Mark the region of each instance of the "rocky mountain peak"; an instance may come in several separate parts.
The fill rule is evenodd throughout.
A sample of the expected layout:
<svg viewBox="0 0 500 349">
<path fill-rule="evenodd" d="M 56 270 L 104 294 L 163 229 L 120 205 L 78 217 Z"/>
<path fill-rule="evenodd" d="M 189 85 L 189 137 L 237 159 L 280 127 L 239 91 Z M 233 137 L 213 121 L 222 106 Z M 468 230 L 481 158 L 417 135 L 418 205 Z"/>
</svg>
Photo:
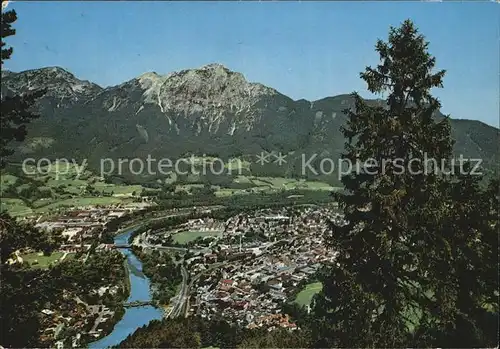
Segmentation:
<svg viewBox="0 0 500 349">
<path fill-rule="evenodd" d="M 194 69 L 185 70 L 165 75 L 149 72 L 121 84 L 103 89 L 87 81 L 80 80 L 62 68 L 52 67 L 18 73 L 2 70 L 2 96 L 5 91 L 22 93 L 37 88 L 48 88 L 47 97 L 40 99 L 40 118 L 28 124 L 29 150 L 23 148 L 18 154 L 32 151 L 41 156 L 78 156 L 97 159 L 105 157 L 120 158 L 150 154 L 173 157 L 189 154 L 216 154 L 222 157 L 254 155 L 266 150 L 278 149 L 285 153 L 297 151 L 296 158 L 287 157 L 288 165 L 282 167 L 283 173 L 272 171 L 266 174 L 280 175 L 295 173 L 302 153 L 318 153 L 322 157 L 338 158 L 343 150 L 345 140 L 339 129 L 346 121 L 344 110 L 352 106 L 352 96 L 342 95 L 314 101 L 301 100 L 295 101 L 271 88 L 247 81 L 241 73 L 235 72 L 220 64 L 210 64 Z M 482 158 L 486 164 L 497 164 L 498 129 L 476 122 L 452 120 L 452 129 L 456 152 L 471 158 Z M 375 104 L 381 101 L 367 101 Z"/>
<path fill-rule="evenodd" d="M 218 63 L 214 62 L 216 63 L 210 63 L 201 67 L 200 69 L 209 70 L 224 70 L 229 71 L 229 69 L 222 64 Z"/>
<path fill-rule="evenodd" d="M 241 73 L 235 72 L 220 64 L 214 63 L 195 69 L 185 70 L 171 74 L 165 79 L 160 91 L 161 99 L 170 105 L 177 105 L 194 104 L 203 107 L 215 106 L 235 109 L 249 106 L 257 102 L 263 97 L 277 95 L 277 91 L 260 84 L 249 83 Z"/>
<path fill-rule="evenodd" d="M 167 115 L 170 124 L 174 124 L 171 115 L 198 115 L 208 125 L 212 124 L 215 119 L 221 121 L 229 115 L 238 115 L 251 109 L 264 100 L 269 100 L 276 96 L 287 98 L 273 89 L 257 83 L 248 82 L 241 73 L 233 71 L 219 63 L 212 63 L 198 68 L 182 70 L 165 75 L 161 75 L 154 72 L 145 73 L 122 86 L 122 90 L 136 91 L 135 86 L 141 89 L 143 103 L 157 105 L 162 113 Z M 106 106 L 125 105 L 125 94 L 120 97 L 112 96 Z"/>
<path fill-rule="evenodd" d="M 46 95 L 52 97 L 62 100 L 69 100 L 76 101 L 80 99 L 90 98 L 103 89 L 95 84 L 85 80 L 81 80 L 77 78 L 71 73 L 60 67 L 46 67 L 44 68 L 29 70 L 18 73 L 10 72 L 6 74 L 2 73 L 3 83 L 1 88 L 6 88 L 12 92 L 17 94 L 29 91 L 44 89 L 47 91 Z"/>
</svg>

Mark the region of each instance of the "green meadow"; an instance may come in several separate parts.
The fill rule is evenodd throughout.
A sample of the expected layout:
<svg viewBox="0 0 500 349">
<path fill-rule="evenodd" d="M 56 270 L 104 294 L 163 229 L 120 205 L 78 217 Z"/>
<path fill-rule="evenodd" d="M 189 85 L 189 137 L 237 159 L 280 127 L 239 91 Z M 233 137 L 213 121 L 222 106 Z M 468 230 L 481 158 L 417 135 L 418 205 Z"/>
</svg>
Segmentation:
<svg viewBox="0 0 500 349">
<path fill-rule="evenodd" d="M 182 245 L 190 242 L 195 240 L 200 237 L 212 236 L 216 236 L 221 234 L 221 232 L 199 231 L 186 231 L 184 232 L 177 233 L 173 235 L 172 234 L 173 240 L 173 241 Z"/>
<path fill-rule="evenodd" d="M 298 293 L 296 297 L 295 302 L 296 303 L 303 306 L 306 306 L 310 304 L 315 294 L 319 293 L 322 289 L 322 287 L 323 287 L 321 282 L 316 282 L 314 283 L 308 284 L 303 290 Z"/>
</svg>

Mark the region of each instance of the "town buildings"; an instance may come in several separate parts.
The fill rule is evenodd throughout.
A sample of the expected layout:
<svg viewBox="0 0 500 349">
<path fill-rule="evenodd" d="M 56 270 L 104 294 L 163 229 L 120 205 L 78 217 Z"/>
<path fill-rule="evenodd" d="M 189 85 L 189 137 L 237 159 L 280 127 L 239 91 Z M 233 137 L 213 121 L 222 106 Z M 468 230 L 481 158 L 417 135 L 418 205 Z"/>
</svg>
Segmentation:
<svg viewBox="0 0 500 349">
<path fill-rule="evenodd" d="M 325 239 L 331 235 L 330 223 L 335 222 L 342 222 L 342 216 L 331 209 L 319 207 L 290 208 L 258 210 L 250 214 L 239 214 L 222 223 L 212 220 L 192 220 L 163 234 L 167 235 L 186 230 L 202 229 L 203 223 L 222 231 L 209 246 L 201 245 L 189 246 L 194 255 L 185 261 L 192 282 L 186 307 L 185 315 L 196 314 L 206 318 L 221 317 L 241 326 L 270 328 L 280 326 L 292 329 L 297 328 L 281 313 L 283 303 L 289 301 L 306 283 L 314 281 L 316 272 L 326 263 L 333 263 L 337 254 L 325 246 Z M 156 241 L 161 238 L 157 231 L 155 236 L 146 236 L 145 240 Z"/>
</svg>

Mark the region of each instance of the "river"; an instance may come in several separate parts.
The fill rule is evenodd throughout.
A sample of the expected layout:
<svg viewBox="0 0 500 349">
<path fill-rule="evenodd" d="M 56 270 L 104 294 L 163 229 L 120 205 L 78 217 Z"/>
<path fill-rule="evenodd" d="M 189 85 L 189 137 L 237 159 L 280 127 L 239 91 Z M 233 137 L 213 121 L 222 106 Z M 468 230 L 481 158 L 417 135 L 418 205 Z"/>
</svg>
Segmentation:
<svg viewBox="0 0 500 349">
<path fill-rule="evenodd" d="M 136 307 L 126 308 L 124 316 L 115 326 L 113 330 L 110 334 L 95 342 L 89 343 L 89 348 L 95 349 L 98 348 L 106 348 L 117 345 L 125 339 L 129 335 L 133 333 L 139 328 L 147 324 L 152 320 L 157 319 L 161 319 L 163 314 L 163 310 L 150 306 Z M 142 264 L 132 252 L 130 249 L 120 249 L 120 252 L 126 256 L 130 283 L 130 294 L 127 302 L 140 301 L 151 301 L 150 283 L 149 280 L 142 272 Z M 133 231 L 132 229 L 124 233 L 116 236 L 114 240 L 116 244 L 127 244 L 129 237 Z"/>
</svg>

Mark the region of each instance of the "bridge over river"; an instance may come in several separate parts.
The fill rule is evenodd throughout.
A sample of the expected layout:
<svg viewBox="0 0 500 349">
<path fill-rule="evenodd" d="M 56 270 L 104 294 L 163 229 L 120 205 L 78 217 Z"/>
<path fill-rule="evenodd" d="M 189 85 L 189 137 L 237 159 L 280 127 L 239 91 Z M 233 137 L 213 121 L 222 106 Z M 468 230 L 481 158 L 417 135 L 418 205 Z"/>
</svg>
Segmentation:
<svg viewBox="0 0 500 349">
<path fill-rule="evenodd" d="M 144 248 L 160 250 L 173 251 L 181 252 L 185 252 L 189 249 L 185 248 L 179 247 L 166 246 L 158 245 L 143 244 L 141 245 L 137 245 Z M 112 247 L 118 249 L 129 249 L 133 246 L 130 244 L 113 244 Z M 191 249 L 191 251 L 195 253 L 203 250 Z"/>
<path fill-rule="evenodd" d="M 116 244 L 116 243 L 112 246 L 115 248 L 131 248 L 131 245 L 129 244 Z"/>
<path fill-rule="evenodd" d="M 126 303 L 123 306 L 127 308 L 133 307 L 137 307 L 149 305 L 155 305 L 156 303 L 152 301 L 134 301 Z"/>
</svg>

